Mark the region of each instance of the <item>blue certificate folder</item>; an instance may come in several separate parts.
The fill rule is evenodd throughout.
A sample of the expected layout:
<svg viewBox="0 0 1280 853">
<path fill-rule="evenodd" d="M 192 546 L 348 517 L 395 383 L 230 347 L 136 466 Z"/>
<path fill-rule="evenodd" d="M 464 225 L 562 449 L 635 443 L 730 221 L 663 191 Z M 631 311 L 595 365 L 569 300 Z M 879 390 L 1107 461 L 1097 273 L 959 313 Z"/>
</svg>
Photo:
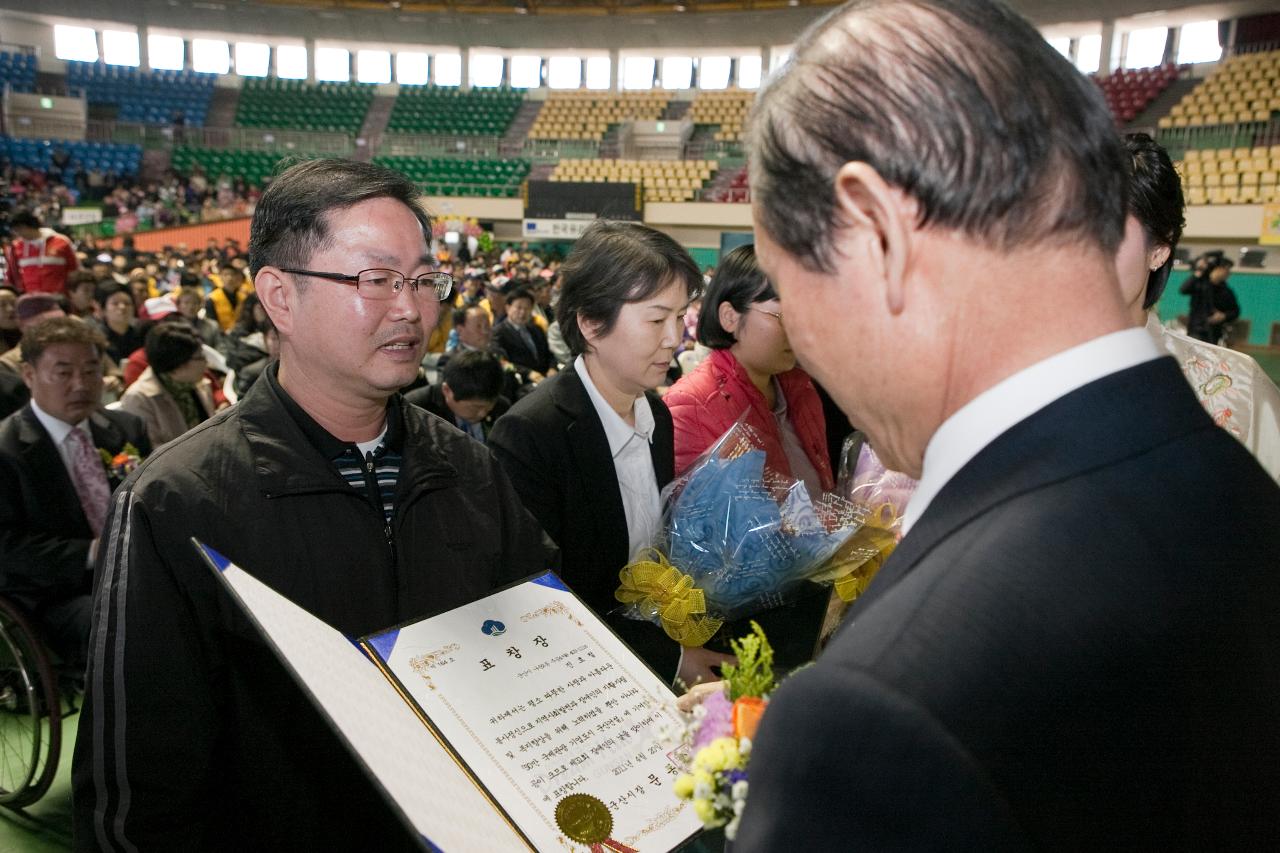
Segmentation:
<svg viewBox="0 0 1280 853">
<path fill-rule="evenodd" d="M 663 744 L 657 733 L 675 724 L 674 695 L 552 572 L 533 577 L 456 609 L 358 639 L 344 636 L 205 545 L 193 539 L 194 546 L 368 773 L 370 779 L 426 850 L 468 851 L 620 849 L 609 842 L 646 853 L 678 849 L 701 829 L 692 809 L 670 792 L 678 763 L 678 747 Z M 560 820 L 585 805 L 605 836 L 580 838 Z"/>
</svg>

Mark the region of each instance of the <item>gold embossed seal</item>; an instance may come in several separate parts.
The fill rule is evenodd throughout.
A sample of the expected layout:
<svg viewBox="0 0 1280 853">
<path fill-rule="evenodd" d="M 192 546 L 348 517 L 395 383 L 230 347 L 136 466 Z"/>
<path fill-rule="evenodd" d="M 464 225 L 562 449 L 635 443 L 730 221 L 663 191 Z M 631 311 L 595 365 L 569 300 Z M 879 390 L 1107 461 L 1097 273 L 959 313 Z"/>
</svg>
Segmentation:
<svg viewBox="0 0 1280 853">
<path fill-rule="evenodd" d="M 572 841 L 590 846 L 592 851 L 610 850 L 619 853 L 637 853 L 634 849 L 609 837 L 613 827 L 613 817 L 605 803 L 596 797 L 586 794 L 571 794 L 560 800 L 555 808 L 555 821 L 563 833 Z"/>
</svg>

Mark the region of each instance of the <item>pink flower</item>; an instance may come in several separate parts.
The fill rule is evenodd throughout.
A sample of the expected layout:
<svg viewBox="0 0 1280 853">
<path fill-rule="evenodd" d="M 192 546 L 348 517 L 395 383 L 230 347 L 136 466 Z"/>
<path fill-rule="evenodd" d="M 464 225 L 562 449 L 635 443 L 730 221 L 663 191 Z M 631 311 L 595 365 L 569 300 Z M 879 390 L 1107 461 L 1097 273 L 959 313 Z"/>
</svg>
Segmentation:
<svg viewBox="0 0 1280 853">
<path fill-rule="evenodd" d="M 694 737 L 693 748 L 695 752 L 711 743 L 714 739 L 734 736 L 733 718 L 733 705 L 724 692 L 720 691 L 712 694 L 705 699 L 702 704 L 705 714 Z"/>
</svg>

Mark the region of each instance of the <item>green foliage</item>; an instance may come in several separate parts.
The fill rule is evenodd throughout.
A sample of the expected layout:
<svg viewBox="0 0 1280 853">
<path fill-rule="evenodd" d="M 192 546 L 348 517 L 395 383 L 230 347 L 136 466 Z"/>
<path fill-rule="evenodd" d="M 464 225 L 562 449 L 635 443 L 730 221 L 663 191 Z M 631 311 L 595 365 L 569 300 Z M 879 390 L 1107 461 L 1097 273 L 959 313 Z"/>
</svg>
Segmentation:
<svg viewBox="0 0 1280 853">
<path fill-rule="evenodd" d="M 492 251 L 494 244 L 493 236 L 491 232 L 481 232 L 481 234 L 477 239 L 478 251 L 487 255 Z"/>
<path fill-rule="evenodd" d="M 775 684 L 773 669 L 773 650 L 760 626 L 753 619 L 751 623 L 753 634 L 729 643 L 738 660 L 738 665 L 727 664 L 721 667 L 723 676 L 729 687 L 729 698 L 731 702 L 744 697 L 762 697 L 773 691 Z"/>
</svg>

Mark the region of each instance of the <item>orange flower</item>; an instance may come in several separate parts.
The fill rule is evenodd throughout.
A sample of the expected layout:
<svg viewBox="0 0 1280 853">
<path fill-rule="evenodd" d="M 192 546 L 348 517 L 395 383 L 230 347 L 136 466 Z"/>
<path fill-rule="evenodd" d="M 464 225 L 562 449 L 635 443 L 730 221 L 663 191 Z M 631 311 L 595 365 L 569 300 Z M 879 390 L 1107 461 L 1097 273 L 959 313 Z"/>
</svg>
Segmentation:
<svg viewBox="0 0 1280 853">
<path fill-rule="evenodd" d="M 733 724 L 735 737 L 744 737 L 754 740 L 758 728 L 767 704 L 767 700 L 757 697 L 743 697 L 736 700 L 733 704 Z"/>
</svg>

